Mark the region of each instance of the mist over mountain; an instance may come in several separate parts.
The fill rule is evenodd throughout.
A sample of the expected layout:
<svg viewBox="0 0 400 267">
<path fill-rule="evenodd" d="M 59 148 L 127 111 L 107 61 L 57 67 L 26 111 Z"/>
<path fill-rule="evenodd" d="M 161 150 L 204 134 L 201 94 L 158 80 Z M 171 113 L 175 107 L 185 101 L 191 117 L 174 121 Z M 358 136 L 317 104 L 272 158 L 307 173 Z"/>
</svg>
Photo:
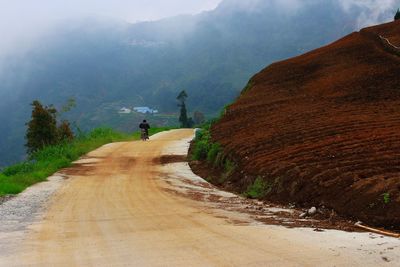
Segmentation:
<svg viewBox="0 0 400 267">
<path fill-rule="evenodd" d="M 341 0 L 269 1 L 253 0 L 247 1 L 225 0 L 215 10 L 197 15 L 186 15 L 150 22 L 132 24 L 116 21 L 92 18 L 75 21 L 56 26 L 27 49 L 16 50 L 12 55 L 0 57 L 0 96 L 3 100 L 0 104 L 0 167 L 23 158 L 25 124 L 30 118 L 30 103 L 35 99 L 60 107 L 68 98 L 73 97 L 77 100 L 77 108 L 67 116 L 84 130 L 101 125 L 110 125 L 123 130 L 132 130 L 136 125 L 137 117 L 116 118 L 118 109 L 123 106 L 151 106 L 163 113 L 176 112 L 175 97 L 184 88 L 189 94 L 188 105 L 190 111 L 199 110 L 208 114 L 214 114 L 236 97 L 251 76 L 272 62 L 298 55 L 326 44 L 359 28 L 362 23 L 379 22 L 392 19 L 391 9 L 387 8 L 370 18 L 365 16 L 373 6 L 360 5 L 356 0 L 353 4 L 344 5 Z"/>
</svg>

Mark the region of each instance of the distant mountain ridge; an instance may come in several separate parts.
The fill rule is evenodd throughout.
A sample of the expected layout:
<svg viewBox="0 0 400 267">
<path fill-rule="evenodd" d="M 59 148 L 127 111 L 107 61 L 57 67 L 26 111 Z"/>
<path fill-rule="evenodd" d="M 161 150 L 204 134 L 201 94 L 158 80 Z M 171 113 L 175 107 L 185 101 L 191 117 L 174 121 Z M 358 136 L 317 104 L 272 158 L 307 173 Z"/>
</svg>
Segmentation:
<svg viewBox="0 0 400 267">
<path fill-rule="evenodd" d="M 60 106 L 70 97 L 76 97 L 78 107 L 69 115 L 70 119 L 77 122 L 84 129 L 106 124 L 125 130 L 131 130 L 137 119 L 132 117 L 124 119 L 123 123 L 110 114 L 116 107 L 129 106 L 151 106 L 163 112 L 176 111 L 175 97 L 180 90 L 185 89 L 189 93 L 188 106 L 191 111 L 198 110 L 213 115 L 235 98 L 251 76 L 267 64 L 300 54 L 330 42 L 352 31 L 357 27 L 358 9 L 344 10 L 338 0 L 319 1 L 307 0 L 301 8 L 289 8 L 281 4 L 287 1 L 247 1 L 225 0 L 215 10 L 192 16 L 179 16 L 158 21 L 133 24 L 93 20 L 86 20 L 61 26 L 46 36 L 23 56 L 8 59 L 7 63 L 9 67 L 0 74 L 0 96 L 8 101 L 0 103 L 0 151 L 8 151 L 0 156 L 0 167 L 23 157 L 23 146 L 24 123 L 28 120 L 30 113 L 29 103 L 35 99 Z"/>
</svg>

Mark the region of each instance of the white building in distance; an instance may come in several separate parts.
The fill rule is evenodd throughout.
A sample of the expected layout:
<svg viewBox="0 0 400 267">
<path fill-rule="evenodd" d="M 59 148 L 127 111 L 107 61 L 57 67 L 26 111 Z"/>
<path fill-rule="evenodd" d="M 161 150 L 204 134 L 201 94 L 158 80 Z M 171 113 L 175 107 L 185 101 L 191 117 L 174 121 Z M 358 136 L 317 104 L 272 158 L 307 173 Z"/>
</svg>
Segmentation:
<svg viewBox="0 0 400 267">
<path fill-rule="evenodd" d="M 139 113 L 148 114 L 153 114 L 158 113 L 158 110 L 152 109 L 148 107 L 134 107 L 133 110 Z"/>
</svg>

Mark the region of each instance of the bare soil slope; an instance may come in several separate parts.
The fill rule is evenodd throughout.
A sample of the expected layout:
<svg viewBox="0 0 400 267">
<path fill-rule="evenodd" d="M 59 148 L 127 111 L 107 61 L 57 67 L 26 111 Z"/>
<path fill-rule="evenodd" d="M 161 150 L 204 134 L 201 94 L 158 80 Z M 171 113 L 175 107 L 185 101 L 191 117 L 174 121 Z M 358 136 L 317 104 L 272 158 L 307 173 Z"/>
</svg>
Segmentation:
<svg viewBox="0 0 400 267">
<path fill-rule="evenodd" d="M 400 54 L 396 47 L 400 45 L 400 21 L 364 29 L 327 46 L 298 57 L 273 64 L 256 75 L 250 80 L 249 85 L 236 102 L 227 109 L 224 116 L 212 129 L 213 139 L 223 145 L 225 152 L 237 160 L 243 173 L 232 178 L 227 182 L 237 189 L 243 192 L 259 175 L 269 184 L 266 198 L 283 202 L 296 202 L 302 205 L 324 205 L 332 208 L 340 213 L 376 225 L 400 229 Z"/>
</svg>

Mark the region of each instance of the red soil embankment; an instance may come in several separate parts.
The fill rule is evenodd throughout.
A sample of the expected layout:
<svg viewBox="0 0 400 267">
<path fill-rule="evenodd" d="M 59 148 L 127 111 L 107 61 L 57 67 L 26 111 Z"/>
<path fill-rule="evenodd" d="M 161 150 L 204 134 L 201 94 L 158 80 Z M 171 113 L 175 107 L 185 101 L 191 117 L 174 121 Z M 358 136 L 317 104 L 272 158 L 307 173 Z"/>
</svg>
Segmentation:
<svg viewBox="0 0 400 267">
<path fill-rule="evenodd" d="M 341 214 L 375 225 L 400 229 L 400 57 L 386 49 L 379 36 L 386 38 L 394 45 L 400 45 L 400 21 L 365 29 L 348 36 L 330 45 L 295 58 L 273 64 L 252 78 L 247 89 L 227 111 L 220 121 L 212 127 L 212 138 L 223 146 L 225 152 L 235 158 L 243 173 L 239 176 L 233 177 L 228 182 L 240 191 L 245 191 L 248 185 L 254 181 L 255 177 L 262 177 L 272 188 L 265 198 L 281 202 L 295 202 L 305 206 L 312 205 L 323 205 L 334 209 Z"/>
</svg>

